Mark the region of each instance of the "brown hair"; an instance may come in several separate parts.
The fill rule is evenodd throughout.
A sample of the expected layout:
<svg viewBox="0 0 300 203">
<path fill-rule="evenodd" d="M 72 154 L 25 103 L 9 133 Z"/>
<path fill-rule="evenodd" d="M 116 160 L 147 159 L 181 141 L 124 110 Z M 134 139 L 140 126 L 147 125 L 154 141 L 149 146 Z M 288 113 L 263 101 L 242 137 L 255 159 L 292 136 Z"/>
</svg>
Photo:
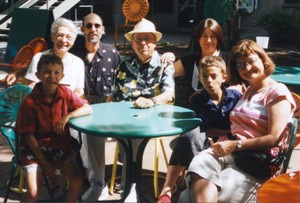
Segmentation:
<svg viewBox="0 0 300 203">
<path fill-rule="evenodd" d="M 222 73 L 226 74 L 226 65 L 224 61 L 221 57 L 217 56 L 209 55 L 211 56 L 206 56 L 204 57 L 200 60 L 198 69 L 200 73 L 201 69 L 203 69 L 209 67 L 216 67 L 220 69 Z"/>
<path fill-rule="evenodd" d="M 196 43 L 198 43 L 198 41 L 204 32 L 205 29 L 208 28 L 215 34 L 218 40 L 217 45 L 217 50 L 220 50 L 224 43 L 224 35 L 221 27 L 218 22 L 213 19 L 209 18 L 206 19 L 201 21 L 195 28 L 193 34 L 194 40 L 195 38 Z"/>
<path fill-rule="evenodd" d="M 62 71 L 64 70 L 64 66 L 62 61 L 61 58 L 54 54 L 46 54 L 41 56 L 39 61 L 37 65 L 37 72 L 40 72 L 44 65 L 47 64 L 57 64 L 62 66 Z"/>
<path fill-rule="evenodd" d="M 251 54 L 257 54 L 261 60 L 264 66 L 264 72 L 267 76 L 272 74 L 273 73 L 275 69 L 275 65 L 271 58 L 268 55 L 257 43 L 252 40 L 248 39 L 244 39 L 244 40 L 239 41 L 232 49 L 229 55 L 228 65 L 227 72 L 228 78 L 228 82 L 232 85 L 239 84 L 244 81 L 243 80 L 240 76 L 239 71 L 238 73 L 237 65 L 236 61 L 240 58 L 244 56 L 244 57 L 248 57 Z"/>
</svg>

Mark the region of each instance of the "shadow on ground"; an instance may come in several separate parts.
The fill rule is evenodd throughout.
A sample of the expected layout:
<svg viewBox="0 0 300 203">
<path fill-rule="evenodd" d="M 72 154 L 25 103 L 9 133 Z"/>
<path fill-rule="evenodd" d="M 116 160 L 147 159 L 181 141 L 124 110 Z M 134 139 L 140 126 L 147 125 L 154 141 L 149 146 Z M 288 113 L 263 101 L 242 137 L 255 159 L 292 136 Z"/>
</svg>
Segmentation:
<svg viewBox="0 0 300 203">
<path fill-rule="evenodd" d="M 151 203 L 156 202 L 156 198 L 154 197 L 153 178 L 153 171 L 147 170 L 143 170 L 143 174 L 147 174 L 148 175 L 143 175 L 142 180 L 142 192 L 146 203 Z M 1 174 L 0 181 L 0 200 L 3 201 L 7 189 L 6 185 L 11 167 L 11 162 L 2 162 L 0 165 L 0 171 L 6 171 L 7 173 Z M 117 179 L 115 185 L 114 190 L 114 194 L 109 194 L 109 200 L 117 200 L 121 198 L 122 191 L 120 185 L 120 179 Z M 46 188 L 44 182 L 42 185 L 42 194 L 41 198 L 38 202 L 50 202 L 48 192 Z M 19 202 L 21 198 L 21 195 L 10 191 L 8 202 Z M 109 173 L 106 173 L 106 180 L 108 184 L 110 184 L 110 180 L 112 168 L 112 165 L 106 165 L 106 171 Z M 173 202 L 177 202 L 181 191 L 179 187 L 175 193 L 174 193 L 172 198 Z M 15 178 L 13 183 L 13 187 L 17 187 L 19 182 L 19 176 Z M 122 166 L 118 165 L 117 170 L 117 176 L 121 176 Z M 89 185 L 88 181 L 85 181 L 83 187 L 83 192 L 88 189 Z M 161 189 L 165 180 L 161 178 L 159 180 L 159 188 Z M 60 185 L 66 185 L 65 181 L 63 177 L 60 177 Z M 165 177 L 165 173 L 160 173 L 159 176 Z M 58 199 L 57 202 L 61 202 L 61 199 Z"/>
</svg>

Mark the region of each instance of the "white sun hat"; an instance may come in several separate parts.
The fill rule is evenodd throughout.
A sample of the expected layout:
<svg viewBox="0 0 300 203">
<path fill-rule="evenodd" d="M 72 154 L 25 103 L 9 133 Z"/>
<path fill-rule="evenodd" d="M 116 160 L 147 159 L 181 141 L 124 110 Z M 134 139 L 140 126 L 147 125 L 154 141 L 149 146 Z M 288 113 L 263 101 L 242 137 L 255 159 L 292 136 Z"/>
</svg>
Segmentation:
<svg viewBox="0 0 300 203">
<path fill-rule="evenodd" d="M 125 34 L 125 36 L 128 41 L 132 41 L 132 36 L 137 33 L 153 33 L 155 35 L 157 43 L 161 38 L 163 34 L 157 31 L 156 30 L 155 25 L 150 21 L 144 18 L 135 25 L 133 30 Z"/>
</svg>

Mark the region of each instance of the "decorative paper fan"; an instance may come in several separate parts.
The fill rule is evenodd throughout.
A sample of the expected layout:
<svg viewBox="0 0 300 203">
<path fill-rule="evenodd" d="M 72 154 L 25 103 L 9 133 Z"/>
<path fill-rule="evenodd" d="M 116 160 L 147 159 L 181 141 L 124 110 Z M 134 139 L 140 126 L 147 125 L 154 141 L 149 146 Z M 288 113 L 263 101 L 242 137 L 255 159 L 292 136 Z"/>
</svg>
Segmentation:
<svg viewBox="0 0 300 203">
<path fill-rule="evenodd" d="M 123 4 L 122 9 L 124 15 L 126 19 L 130 21 L 135 22 L 139 21 L 147 15 L 149 9 L 149 5 L 147 0 L 125 0 Z"/>
<path fill-rule="evenodd" d="M 221 24 L 228 19 L 231 15 L 234 7 L 232 3 L 232 0 L 206 0 L 204 4 L 204 17 L 207 18 L 212 18 L 218 22 L 220 24 Z"/>
</svg>

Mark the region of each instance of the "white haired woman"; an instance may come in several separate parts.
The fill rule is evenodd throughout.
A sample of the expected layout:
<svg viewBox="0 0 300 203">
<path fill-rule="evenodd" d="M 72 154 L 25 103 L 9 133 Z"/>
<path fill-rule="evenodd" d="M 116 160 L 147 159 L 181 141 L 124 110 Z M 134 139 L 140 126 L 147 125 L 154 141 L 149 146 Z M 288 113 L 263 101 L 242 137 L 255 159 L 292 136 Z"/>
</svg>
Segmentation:
<svg viewBox="0 0 300 203">
<path fill-rule="evenodd" d="M 51 40 L 53 43 L 53 48 L 45 51 L 37 53 L 34 57 L 26 73 L 16 72 L 9 74 L 6 79 L 7 84 L 10 85 L 16 81 L 17 77 L 22 76 L 24 73 L 25 83 L 32 87 L 39 81 L 35 75 L 37 68 L 37 64 L 39 60 L 42 55 L 52 53 L 58 56 L 62 59 L 64 66 L 64 77 L 61 82 L 62 83 L 68 85 L 71 90 L 79 96 L 82 97 L 84 94 L 84 64 L 82 60 L 78 57 L 68 52 L 75 42 L 77 34 L 77 29 L 72 21 L 64 18 L 59 18 L 53 22 L 51 26 Z"/>
</svg>

